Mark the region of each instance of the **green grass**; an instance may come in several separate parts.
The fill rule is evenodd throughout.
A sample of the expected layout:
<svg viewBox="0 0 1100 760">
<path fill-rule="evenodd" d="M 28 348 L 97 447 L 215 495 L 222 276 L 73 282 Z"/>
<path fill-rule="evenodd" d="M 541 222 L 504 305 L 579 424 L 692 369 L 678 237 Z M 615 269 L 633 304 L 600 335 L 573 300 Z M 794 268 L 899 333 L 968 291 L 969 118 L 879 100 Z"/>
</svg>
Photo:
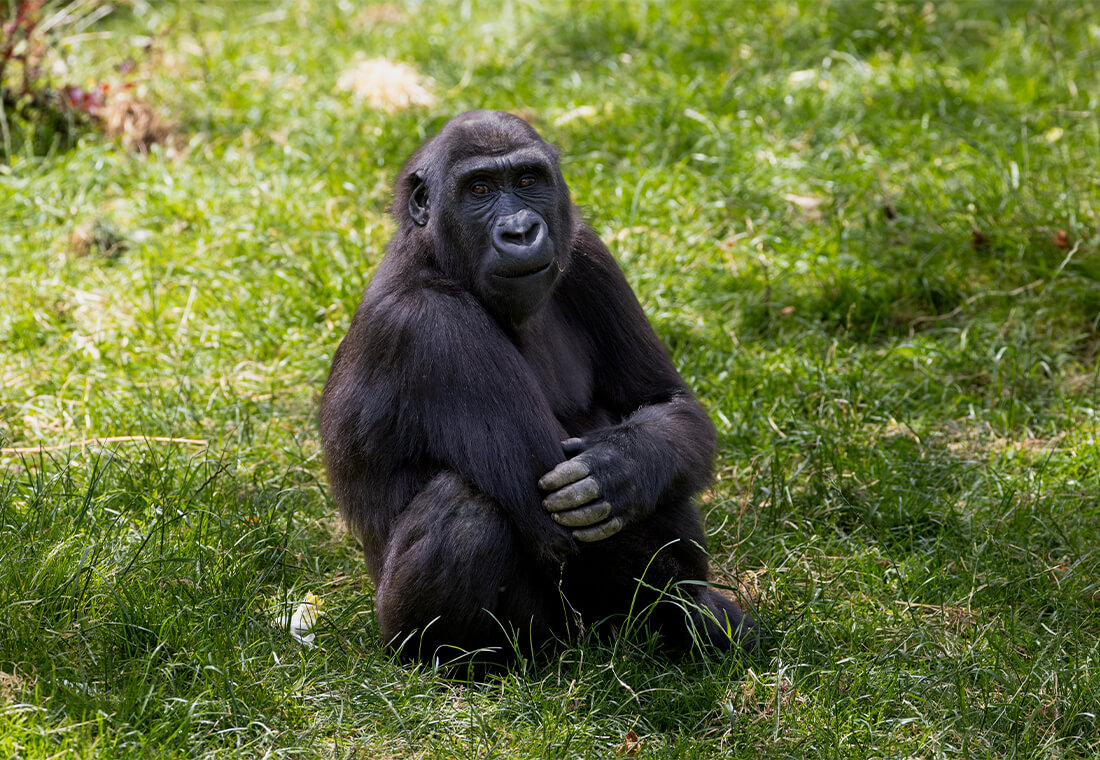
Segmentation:
<svg viewBox="0 0 1100 760">
<path fill-rule="evenodd" d="M 180 127 L 179 145 L 141 156 L 92 131 L 67 144 L 9 129 L 0 185 L 0 447 L 48 451 L 0 456 L 0 757 L 616 757 L 631 730 L 642 740 L 635 757 L 1086 758 L 1100 755 L 1100 119 L 1100 13 L 1087 2 L 736 1 L 416 3 L 406 16 L 368 20 L 356 4 L 288 0 L 268 3 L 128 2 L 62 49 L 74 81 L 111 79 L 128 55 L 138 63 L 130 79 Z M 398 665 L 381 649 L 366 572 L 325 491 L 315 415 L 329 360 L 394 226 L 385 211 L 400 162 L 451 115 L 476 106 L 520 111 L 563 150 L 563 169 L 578 203 L 620 261 L 652 321 L 720 429 L 718 476 L 703 505 L 719 576 L 749 586 L 773 643 L 756 657 L 674 662 L 638 647 L 587 642 L 475 685 Z M 390 114 L 368 109 L 334 86 L 357 53 L 403 60 L 434 79 L 438 105 Z M 273 622 L 311 591 L 326 601 L 315 649 L 301 647 Z M 151 439 L 67 448 L 65 444 L 119 435 Z M 87 250 L 72 241 L 82 224 L 96 233 Z"/>
</svg>

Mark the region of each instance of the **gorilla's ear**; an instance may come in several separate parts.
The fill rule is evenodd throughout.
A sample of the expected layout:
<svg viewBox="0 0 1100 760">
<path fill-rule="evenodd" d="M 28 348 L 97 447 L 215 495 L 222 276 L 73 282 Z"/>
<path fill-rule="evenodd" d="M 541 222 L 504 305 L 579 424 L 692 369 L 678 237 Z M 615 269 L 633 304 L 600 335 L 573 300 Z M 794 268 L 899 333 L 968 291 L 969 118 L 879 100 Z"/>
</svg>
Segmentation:
<svg viewBox="0 0 1100 760">
<path fill-rule="evenodd" d="M 412 221 L 417 225 L 422 227 L 426 225 L 429 219 L 429 199 L 427 182 L 418 171 L 409 177 L 409 183 L 412 189 L 409 196 L 408 209 Z"/>
</svg>

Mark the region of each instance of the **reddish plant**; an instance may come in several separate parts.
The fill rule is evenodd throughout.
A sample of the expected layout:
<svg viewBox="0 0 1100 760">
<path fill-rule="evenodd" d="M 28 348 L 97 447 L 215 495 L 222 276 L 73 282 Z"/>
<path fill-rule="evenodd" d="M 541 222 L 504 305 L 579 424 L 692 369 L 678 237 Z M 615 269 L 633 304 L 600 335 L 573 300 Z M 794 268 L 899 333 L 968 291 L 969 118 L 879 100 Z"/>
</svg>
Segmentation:
<svg viewBox="0 0 1100 760">
<path fill-rule="evenodd" d="M 89 87 L 68 84 L 56 85 L 51 81 L 44 64 L 51 48 L 59 39 L 58 28 L 74 21 L 61 10 L 54 14 L 46 13 L 50 5 L 46 0 L 23 0 L 13 3 L 0 0 L 0 105 L 23 120 L 67 139 L 77 124 L 98 116 L 106 101 L 109 87 L 104 83 L 97 83 Z"/>
</svg>

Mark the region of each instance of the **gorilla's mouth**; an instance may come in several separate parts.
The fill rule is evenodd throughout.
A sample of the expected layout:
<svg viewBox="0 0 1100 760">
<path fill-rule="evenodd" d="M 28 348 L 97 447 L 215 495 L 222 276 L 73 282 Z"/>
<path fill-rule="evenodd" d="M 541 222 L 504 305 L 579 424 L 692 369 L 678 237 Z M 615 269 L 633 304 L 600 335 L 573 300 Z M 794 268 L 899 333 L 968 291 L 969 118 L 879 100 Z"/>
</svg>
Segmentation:
<svg viewBox="0 0 1100 760">
<path fill-rule="evenodd" d="M 496 272 L 493 276 L 500 279 L 511 280 L 518 280 L 538 276 L 548 271 L 555 266 L 556 260 L 552 258 L 549 262 L 544 265 L 529 269 L 504 272 Z"/>
</svg>

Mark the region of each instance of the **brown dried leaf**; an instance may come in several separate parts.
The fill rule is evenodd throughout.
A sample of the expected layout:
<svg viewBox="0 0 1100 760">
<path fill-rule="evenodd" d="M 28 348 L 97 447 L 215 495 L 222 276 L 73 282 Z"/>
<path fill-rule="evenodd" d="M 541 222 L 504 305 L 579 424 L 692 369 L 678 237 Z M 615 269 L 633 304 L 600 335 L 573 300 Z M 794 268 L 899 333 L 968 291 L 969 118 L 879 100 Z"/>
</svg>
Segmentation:
<svg viewBox="0 0 1100 760">
<path fill-rule="evenodd" d="M 633 729 L 630 729 L 624 737 L 617 754 L 624 756 L 633 756 L 638 752 L 642 745 L 642 741 Z"/>
</svg>

